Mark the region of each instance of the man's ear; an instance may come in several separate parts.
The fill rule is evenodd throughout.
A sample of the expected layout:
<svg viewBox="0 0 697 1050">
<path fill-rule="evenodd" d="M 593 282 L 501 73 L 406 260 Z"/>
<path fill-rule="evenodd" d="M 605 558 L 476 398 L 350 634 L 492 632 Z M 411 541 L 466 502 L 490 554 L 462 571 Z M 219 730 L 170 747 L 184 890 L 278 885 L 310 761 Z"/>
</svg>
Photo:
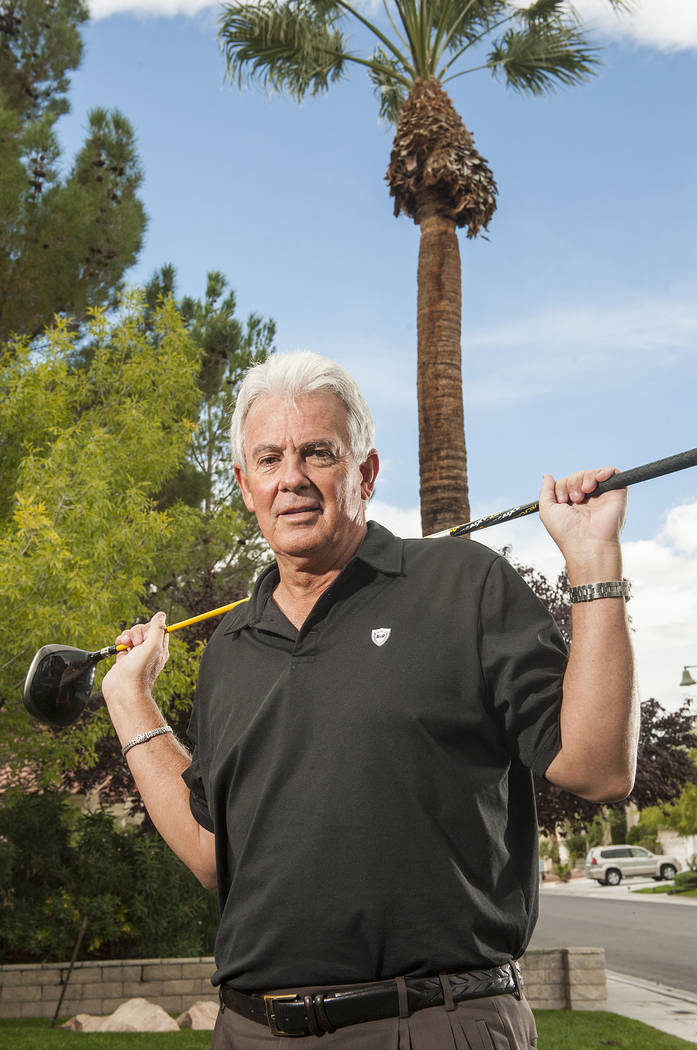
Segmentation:
<svg viewBox="0 0 697 1050">
<path fill-rule="evenodd" d="M 240 466 L 235 464 L 233 468 L 236 481 L 241 491 L 245 505 L 248 511 L 254 513 L 255 509 L 253 498 L 245 475 L 243 474 Z"/>
<path fill-rule="evenodd" d="M 373 449 L 359 469 L 362 477 L 361 490 L 362 499 L 368 501 L 372 497 L 379 471 L 379 457 L 377 451 Z"/>
</svg>

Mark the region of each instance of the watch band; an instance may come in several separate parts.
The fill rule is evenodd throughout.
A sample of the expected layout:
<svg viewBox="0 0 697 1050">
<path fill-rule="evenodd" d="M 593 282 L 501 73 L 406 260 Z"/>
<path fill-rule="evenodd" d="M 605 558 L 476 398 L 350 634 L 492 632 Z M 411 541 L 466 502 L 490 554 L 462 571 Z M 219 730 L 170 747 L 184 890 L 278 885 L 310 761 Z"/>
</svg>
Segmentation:
<svg viewBox="0 0 697 1050">
<path fill-rule="evenodd" d="M 569 598 L 571 604 L 605 598 L 624 598 L 627 602 L 631 595 L 630 580 L 624 579 L 620 581 L 606 581 L 570 587 Z"/>
</svg>

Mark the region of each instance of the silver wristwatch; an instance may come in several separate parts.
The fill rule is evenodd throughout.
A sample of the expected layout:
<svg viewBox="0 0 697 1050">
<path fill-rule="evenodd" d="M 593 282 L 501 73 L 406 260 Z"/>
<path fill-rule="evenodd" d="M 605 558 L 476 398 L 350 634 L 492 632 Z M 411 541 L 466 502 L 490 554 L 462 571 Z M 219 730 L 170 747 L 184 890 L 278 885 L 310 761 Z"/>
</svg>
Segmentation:
<svg viewBox="0 0 697 1050">
<path fill-rule="evenodd" d="M 631 595 L 631 586 L 629 580 L 625 579 L 619 581 L 607 581 L 570 587 L 570 603 L 575 603 L 592 601 L 603 598 L 624 598 L 627 602 Z"/>
</svg>

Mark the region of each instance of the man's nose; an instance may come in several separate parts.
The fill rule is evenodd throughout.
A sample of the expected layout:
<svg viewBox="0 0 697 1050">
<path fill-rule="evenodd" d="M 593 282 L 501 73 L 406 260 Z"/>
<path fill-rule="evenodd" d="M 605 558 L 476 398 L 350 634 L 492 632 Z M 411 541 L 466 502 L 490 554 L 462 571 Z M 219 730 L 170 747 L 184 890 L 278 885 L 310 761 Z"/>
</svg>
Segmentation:
<svg viewBox="0 0 697 1050">
<path fill-rule="evenodd" d="M 293 453 L 285 456 L 283 462 L 283 467 L 280 481 L 282 489 L 294 491 L 307 486 L 309 481 L 305 471 L 305 464 L 301 454 Z"/>
</svg>

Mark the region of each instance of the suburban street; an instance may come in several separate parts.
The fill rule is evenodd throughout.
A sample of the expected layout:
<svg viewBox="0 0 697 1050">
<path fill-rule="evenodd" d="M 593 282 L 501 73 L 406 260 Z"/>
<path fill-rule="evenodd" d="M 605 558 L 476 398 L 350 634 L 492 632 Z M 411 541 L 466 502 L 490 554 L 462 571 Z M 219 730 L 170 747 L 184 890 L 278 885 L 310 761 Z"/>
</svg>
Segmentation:
<svg viewBox="0 0 697 1050">
<path fill-rule="evenodd" d="M 663 898 L 652 900 L 628 892 L 626 883 L 617 888 L 597 886 L 589 880 L 576 880 L 567 887 L 558 885 L 545 886 L 540 895 L 540 917 L 530 947 L 588 946 L 605 948 L 607 969 L 693 992 L 697 991 L 697 905 Z"/>
</svg>

